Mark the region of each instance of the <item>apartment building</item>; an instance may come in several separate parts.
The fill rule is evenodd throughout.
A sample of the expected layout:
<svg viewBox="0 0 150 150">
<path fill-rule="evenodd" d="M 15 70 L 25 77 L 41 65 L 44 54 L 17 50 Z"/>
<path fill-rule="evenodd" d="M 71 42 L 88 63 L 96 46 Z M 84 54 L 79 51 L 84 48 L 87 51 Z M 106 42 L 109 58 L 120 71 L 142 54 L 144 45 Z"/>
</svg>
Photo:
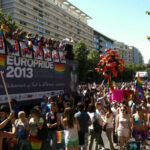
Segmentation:
<svg viewBox="0 0 150 150">
<path fill-rule="evenodd" d="M 121 42 L 115 41 L 114 44 L 114 48 L 117 52 L 120 58 L 124 60 L 125 63 L 134 63 L 134 60 L 133 51 L 132 47 L 130 47 L 127 45 Z"/>
<path fill-rule="evenodd" d="M 115 41 L 114 44 L 114 48 L 117 52 L 120 58 L 124 60 L 126 64 L 127 63 L 142 64 L 144 63 L 142 54 L 141 53 L 137 48 L 133 46 L 129 46 L 121 42 Z"/>
<path fill-rule="evenodd" d="M 95 30 L 94 31 L 93 39 L 94 41 L 94 49 L 98 50 L 102 52 L 106 51 L 104 50 L 109 48 L 114 49 L 114 40 L 113 40 L 105 35 Z"/>
<path fill-rule="evenodd" d="M 93 29 L 89 26 L 88 25 L 88 20 L 92 18 L 66 0 L 0 0 L 0 5 L 2 9 L 2 10 L 5 14 L 10 13 L 14 21 L 18 24 L 22 26 L 23 26 L 24 30 L 28 32 L 32 32 L 33 34 L 37 33 L 41 36 L 49 37 L 53 38 L 57 40 L 61 40 L 67 37 L 73 37 L 75 42 L 79 40 L 83 40 L 86 44 L 89 49 L 93 48 Z"/>
</svg>

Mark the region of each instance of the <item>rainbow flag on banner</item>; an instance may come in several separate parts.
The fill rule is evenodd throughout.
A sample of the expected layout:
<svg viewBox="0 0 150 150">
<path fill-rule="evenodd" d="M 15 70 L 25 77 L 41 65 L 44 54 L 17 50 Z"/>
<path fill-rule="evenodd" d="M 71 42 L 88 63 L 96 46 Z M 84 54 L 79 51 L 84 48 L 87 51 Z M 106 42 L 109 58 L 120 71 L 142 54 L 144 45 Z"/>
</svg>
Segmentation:
<svg viewBox="0 0 150 150">
<path fill-rule="evenodd" d="M 65 70 L 65 64 L 63 64 L 55 63 L 54 66 L 55 76 L 57 79 L 61 79 L 64 78 Z"/>
<path fill-rule="evenodd" d="M 136 94 L 138 99 L 141 100 L 144 98 L 144 91 L 142 85 L 142 81 L 139 74 L 138 73 L 136 84 Z"/>
<path fill-rule="evenodd" d="M 5 55 L 1 54 L 0 55 L 0 71 L 4 71 L 5 69 Z"/>
<path fill-rule="evenodd" d="M 64 143 L 64 131 L 57 131 L 56 134 L 57 139 L 57 143 Z"/>
</svg>

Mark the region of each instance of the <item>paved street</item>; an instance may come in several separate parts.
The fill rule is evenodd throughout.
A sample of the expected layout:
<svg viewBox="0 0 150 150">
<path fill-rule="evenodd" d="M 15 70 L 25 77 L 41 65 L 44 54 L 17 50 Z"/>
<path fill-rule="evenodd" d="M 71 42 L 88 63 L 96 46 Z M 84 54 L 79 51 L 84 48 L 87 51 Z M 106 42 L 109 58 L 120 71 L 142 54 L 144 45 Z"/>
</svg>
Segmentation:
<svg viewBox="0 0 150 150">
<path fill-rule="evenodd" d="M 102 135 L 104 142 L 104 143 L 106 150 L 110 150 L 110 148 L 108 140 L 106 136 L 105 132 L 103 132 Z M 65 150 L 64 145 L 60 144 L 57 145 L 57 150 Z M 147 150 L 150 150 L 150 138 L 148 141 Z M 115 149 L 118 150 L 119 150 L 119 146 L 115 146 Z M 94 150 L 94 146 L 93 149 Z"/>
</svg>

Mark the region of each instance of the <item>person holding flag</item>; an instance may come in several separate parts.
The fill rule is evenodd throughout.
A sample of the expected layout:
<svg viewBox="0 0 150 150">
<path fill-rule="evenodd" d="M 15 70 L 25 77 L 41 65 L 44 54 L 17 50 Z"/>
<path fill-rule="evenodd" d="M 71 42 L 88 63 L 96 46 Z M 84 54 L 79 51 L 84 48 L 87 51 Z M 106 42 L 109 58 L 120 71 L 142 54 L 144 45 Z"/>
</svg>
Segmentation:
<svg viewBox="0 0 150 150">
<path fill-rule="evenodd" d="M 144 97 L 144 91 L 142 85 L 142 81 L 139 74 L 138 73 L 136 84 L 136 95 L 139 101 L 141 101 Z"/>
</svg>

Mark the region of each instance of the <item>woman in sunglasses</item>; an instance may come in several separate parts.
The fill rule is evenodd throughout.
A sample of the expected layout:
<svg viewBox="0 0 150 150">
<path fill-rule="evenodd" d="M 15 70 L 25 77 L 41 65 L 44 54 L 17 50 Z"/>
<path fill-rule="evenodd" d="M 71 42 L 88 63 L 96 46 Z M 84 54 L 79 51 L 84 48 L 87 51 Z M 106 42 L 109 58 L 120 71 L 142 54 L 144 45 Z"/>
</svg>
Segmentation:
<svg viewBox="0 0 150 150">
<path fill-rule="evenodd" d="M 118 135 L 120 143 L 120 150 L 123 150 L 125 146 L 125 145 L 128 140 L 130 136 L 130 118 L 127 112 L 127 108 L 122 106 L 120 110 L 121 110 L 121 113 L 117 115 L 116 120 L 116 124 L 115 131 L 116 135 Z"/>
<path fill-rule="evenodd" d="M 137 113 L 133 114 L 132 119 L 132 129 L 133 127 L 132 135 L 135 139 L 137 141 L 142 141 L 143 148 L 145 148 L 147 136 L 147 120 L 146 116 L 142 113 L 142 109 L 141 107 L 137 107 L 136 110 L 136 112 Z"/>
</svg>

